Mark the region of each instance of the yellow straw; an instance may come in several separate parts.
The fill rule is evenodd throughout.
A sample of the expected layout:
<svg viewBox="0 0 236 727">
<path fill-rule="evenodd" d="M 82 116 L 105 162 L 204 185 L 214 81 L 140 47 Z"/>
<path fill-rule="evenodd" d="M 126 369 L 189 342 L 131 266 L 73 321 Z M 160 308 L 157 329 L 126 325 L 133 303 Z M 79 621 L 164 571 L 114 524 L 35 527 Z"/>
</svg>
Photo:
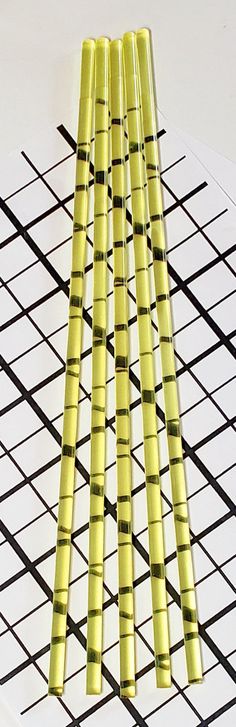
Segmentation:
<svg viewBox="0 0 236 727">
<path fill-rule="evenodd" d="M 126 33 L 123 38 L 127 107 L 130 163 L 131 196 L 135 261 L 136 293 L 139 342 L 141 392 L 143 423 L 145 470 L 148 522 L 150 565 L 152 596 L 156 682 L 158 687 L 169 687 L 171 683 L 170 668 L 168 627 L 165 580 L 164 552 L 161 500 L 159 468 L 153 358 L 151 324 L 149 282 L 147 258 L 146 215 L 145 203 L 140 106 L 136 37 L 134 33 Z"/>
<path fill-rule="evenodd" d="M 128 358 L 129 350 L 128 327 L 127 284 L 126 232 L 125 180 L 124 117 L 124 104 L 122 40 L 113 40 L 110 45 L 111 67 L 111 102 L 112 156 L 112 195 L 114 272 L 114 287 L 115 321 L 114 329 L 115 349 L 116 412 L 116 441 L 118 549 L 119 593 L 120 670 L 120 697 L 135 697 L 134 613 L 133 592 L 133 568 L 131 518 L 131 485 L 130 422 L 129 409 L 130 401 Z"/>
<path fill-rule="evenodd" d="M 148 29 L 140 29 L 137 33 L 137 40 L 139 63 L 144 136 L 152 246 L 159 334 L 167 434 L 175 527 L 182 613 L 183 619 L 185 650 L 189 683 L 197 683 L 202 681 L 202 669 L 197 620 L 196 602 L 191 552 L 184 466 L 180 427 L 178 397 L 175 371 L 174 350 L 172 336 L 172 327 L 167 264 L 165 248 L 165 236 L 159 166 L 159 160 L 157 136 L 157 125 L 151 52 L 150 35 Z"/>
<path fill-rule="evenodd" d="M 92 110 L 92 100 L 94 77 L 94 41 L 89 39 L 83 42 L 82 49 L 78 135 L 76 170 L 76 183 L 74 205 L 74 220 L 72 246 L 72 267 L 70 285 L 69 316 L 66 367 L 61 466 L 58 518 L 56 557 L 53 603 L 52 633 L 51 642 L 48 693 L 52 695 L 60 696 L 63 692 L 68 595 L 73 505 L 75 449 L 76 444 L 79 378 L 80 368 L 83 283 L 86 236 L 90 150 Z"/>
<path fill-rule="evenodd" d="M 93 330 L 92 363 L 91 433 L 90 506 L 89 539 L 88 613 L 87 628 L 87 655 L 86 688 L 87 694 L 99 694 L 101 690 L 102 621 L 103 591 L 103 558 L 104 536 L 104 488 L 105 456 L 105 397 L 106 375 L 106 339 L 107 253 L 107 243 L 108 231 L 107 226 L 108 204 L 108 93 L 109 39 L 100 37 L 95 43 L 95 156 L 94 179 L 94 271 L 93 294 Z"/>
</svg>

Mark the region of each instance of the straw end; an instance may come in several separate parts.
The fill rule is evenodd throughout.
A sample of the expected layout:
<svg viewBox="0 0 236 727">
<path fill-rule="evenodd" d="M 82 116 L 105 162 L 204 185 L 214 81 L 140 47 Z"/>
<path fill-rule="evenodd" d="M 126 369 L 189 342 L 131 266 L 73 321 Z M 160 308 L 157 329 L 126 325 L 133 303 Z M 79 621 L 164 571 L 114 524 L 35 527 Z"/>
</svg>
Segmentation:
<svg viewBox="0 0 236 727">
<path fill-rule="evenodd" d="M 140 37 L 144 38 L 148 40 L 150 39 L 151 31 L 150 32 L 149 28 L 141 28 L 137 30 L 136 33 L 137 36 Z"/>
<path fill-rule="evenodd" d="M 63 693 L 63 687 L 53 687 L 49 686 L 48 689 L 48 696 L 52 696 L 61 697 Z"/>
</svg>

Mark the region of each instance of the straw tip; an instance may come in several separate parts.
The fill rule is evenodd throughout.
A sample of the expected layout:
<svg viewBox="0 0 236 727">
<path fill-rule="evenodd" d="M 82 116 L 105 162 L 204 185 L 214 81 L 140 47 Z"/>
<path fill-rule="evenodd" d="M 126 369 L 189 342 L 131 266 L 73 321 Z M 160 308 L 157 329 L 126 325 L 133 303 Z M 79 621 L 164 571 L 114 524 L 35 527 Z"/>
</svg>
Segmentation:
<svg viewBox="0 0 236 727">
<path fill-rule="evenodd" d="M 124 43 L 133 42 L 135 41 L 135 35 L 136 35 L 134 31 L 127 31 L 123 36 L 123 41 Z"/>
<path fill-rule="evenodd" d="M 97 38 L 96 43 L 97 46 L 108 47 L 110 43 L 110 42 L 109 38 L 105 36 L 100 36 L 102 37 Z"/>
<path fill-rule="evenodd" d="M 87 47 L 93 49 L 95 45 L 95 43 L 94 39 L 88 38 L 87 38 L 83 40 L 82 46 L 86 48 Z"/>
<path fill-rule="evenodd" d="M 147 28 L 141 28 L 137 30 L 136 34 L 138 39 L 141 38 L 147 41 L 151 40 L 150 39 L 150 30 Z"/>
<path fill-rule="evenodd" d="M 188 682 L 190 685 L 199 684 L 203 683 L 204 680 L 203 677 L 198 677 L 200 678 L 189 679 Z"/>
<path fill-rule="evenodd" d="M 115 39 L 114 39 L 110 41 L 110 48 L 113 49 L 120 49 L 122 46 L 122 40 L 119 38 Z"/>
<path fill-rule="evenodd" d="M 54 696 L 58 697 L 62 696 L 63 692 L 63 687 L 50 687 L 49 685 L 48 690 L 48 696 Z"/>
</svg>

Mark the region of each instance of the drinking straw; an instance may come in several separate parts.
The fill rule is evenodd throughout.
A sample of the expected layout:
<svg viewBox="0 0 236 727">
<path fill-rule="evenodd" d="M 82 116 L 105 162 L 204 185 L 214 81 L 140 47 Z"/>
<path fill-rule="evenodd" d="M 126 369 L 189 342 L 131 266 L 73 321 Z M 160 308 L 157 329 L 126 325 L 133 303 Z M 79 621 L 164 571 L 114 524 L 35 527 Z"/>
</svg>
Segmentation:
<svg viewBox="0 0 236 727">
<path fill-rule="evenodd" d="M 185 477 L 179 415 L 178 395 L 175 370 L 174 351 L 172 335 L 172 326 L 167 263 L 165 247 L 165 235 L 159 165 L 159 158 L 157 136 L 157 123 L 150 39 L 150 35 L 148 29 L 140 29 L 137 33 L 137 42 L 139 61 L 144 138 L 152 247 L 160 348 L 167 434 L 175 527 L 181 602 L 184 632 L 185 650 L 189 683 L 202 682 L 202 671 L 200 647 L 198 631 L 193 569 L 190 545 L 190 539 Z"/>
<path fill-rule="evenodd" d="M 62 445 L 58 517 L 55 573 L 53 601 L 52 634 L 51 638 L 48 692 L 51 695 L 61 696 L 63 689 L 66 637 L 66 628 L 68 597 L 73 506 L 74 470 L 77 428 L 78 393 L 79 385 L 81 344 L 83 285 L 85 255 L 89 173 L 93 86 L 94 82 L 94 41 L 89 39 L 83 42 L 82 48 L 79 113 L 76 170 L 76 181 L 74 203 L 74 218 L 72 244 L 72 267 L 71 271 L 67 348 Z"/>
<path fill-rule="evenodd" d="M 106 312 L 107 280 L 108 191 L 108 91 L 109 39 L 101 37 L 95 42 L 95 154 L 94 177 L 94 246 L 93 269 L 93 318 L 91 428 L 90 498 L 89 547 L 87 647 L 86 694 L 99 694 L 101 690 L 102 619 L 103 593 L 103 557 L 104 535 L 104 495 L 105 451 L 105 397 L 106 375 Z"/>
<path fill-rule="evenodd" d="M 119 625 L 120 647 L 120 697 L 135 697 L 134 613 L 133 590 L 133 567 L 131 517 L 131 487 L 132 483 L 130 441 L 130 424 L 129 407 L 130 403 L 128 359 L 129 351 L 128 326 L 127 281 L 126 228 L 125 183 L 124 112 L 124 102 L 123 53 L 121 40 L 113 40 L 110 45 L 111 73 L 111 122 L 112 154 L 112 196 L 114 287 L 115 323 L 114 328 L 115 360 L 116 408 L 116 452 L 117 474 L 117 513 L 118 535 Z"/>
<path fill-rule="evenodd" d="M 140 368 L 142 412 L 143 420 L 144 452 L 148 523 L 150 568 L 151 579 L 156 681 L 158 687 L 169 687 L 171 682 L 170 673 L 169 642 L 165 579 L 163 534 L 158 449 L 152 341 L 150 306 L 149 279 L 147 257 L 146 215 L 145 202 L 140 109 L 137 50 L 136 45 L 136 37 L 134 33 L 130 32 L 125 34 L 123 38 L 128 127 L 130 166 L 132 218 L 135 261 L 135 269 Z"/>
</svg>

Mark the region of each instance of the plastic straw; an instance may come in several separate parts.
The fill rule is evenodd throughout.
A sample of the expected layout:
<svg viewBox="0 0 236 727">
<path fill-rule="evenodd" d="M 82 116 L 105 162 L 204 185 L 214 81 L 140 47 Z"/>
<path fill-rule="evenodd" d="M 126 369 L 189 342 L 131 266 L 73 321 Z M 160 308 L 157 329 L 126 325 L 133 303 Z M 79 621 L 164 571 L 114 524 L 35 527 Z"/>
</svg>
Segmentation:
<svg viewBox="0 0 236 727">
<path fill-rule="evenodd" d="M 202 682 L 202 668 L 197 619 L 196 602 L 190 540 L 188 513 L 186 497 L 186 489 L 179 415 L 178 395 L 175 371 L 174 350 L 172 336 L 172 327 L 167 264 L 165 248 L 165 233 L 163 219 L 163 212 L 159 165 L 159 160 L 157 136 L 157 123 L 150 39 L 150 35 L 148 29 L 142 29 L 137 32 L 137 41 L 139 60 L 142 109 L 147 177 L 153 259 L 160 348 L 162 367 L 162 373 L 170 470 L 176 539 L 182 614 L 183 619 L 185 650 L 189 683 Z"/>
<path fill-rule="evenodd" d="M 63 690 L 66 637 L 66 627 L 70 562 L 72 518 L 73 509 L 74 470 L 77 429 L 78 394 L 80 367 L 82 314 L 83 284 L 88 203 L 88 192 L 92 107 L 92 100 L 94 77 L 94 40 L 84 40 L 82 48 L 79 119 L 76 170 L 76 183 L 74 203 L 74 218 L 72 248 L 72 267 L 70 285 L 69 316 L 68 329 L 63 426 L 57 537 L 55 575 L 53 601 L 52 635 L 51 639 L 48 693 L 52 695 L 60 696 Z"/>
<path fill-rule="evenodd" d="M 128 324 L 127 284 L 126 223 L 125 187 L 125 175 L 124 120 L 123 53 L 121 40 L 115 40 L 110 43 L 111 65 L 111 114 L 112 158 L 112 194 L 114 282 L 115 323 L 114 328 L 115 354 L 116 410 L 116 451 L 117 473 L 117 505 L 118 539 L 119 606 L 120 664 L 120 697 L 135 697 L 134 618 L 132 538 L 131 521 L 132 516 L 131 507 L 131 487 L 132 483 L 130 441 L 130 424 L 129 407 L 130 403 L 128 358 L 129 352 Z"/>
<path fill-rule="evenodd" d="M 99 694 L 101 690 L 102 619 L 103 593 L 103 559 L 104 537 L 104 489 L 105 457 L 105 397 L 106 375 L 106 314 L 107 278 L 107 243 L 108 231 L 107 227 L 108 203 L 108 89 L 109 39 L 100 37 L 95 43 L 95 156 L 94 179 L 94 245 L 93 314 L 92 371 L 91 424 L 91 449 L 90 494 L 89 551 L 88 601 L 86 694 Z"/>
<path fill-rule="evenodd" d="M 147 258 L 146 216 L 145 203 L 140 106 L 138 70 L 138 62 L 135 33 L 126 33 L 123 38 L 127 107 L 130 163 L 131 195 L 135 265 L 137 311 L 139 342 L 141 393 L 143 424 L 145 471 L 147 503 L 150 565 L 152 596 L 156 682 L 158 687 L 169 687 L 171 682 L 170 675 L 169 640 L 165 580 L 163 532 L 159 469 L 153 359 L 150 306 L 149 280 Z"/>
</svg>

